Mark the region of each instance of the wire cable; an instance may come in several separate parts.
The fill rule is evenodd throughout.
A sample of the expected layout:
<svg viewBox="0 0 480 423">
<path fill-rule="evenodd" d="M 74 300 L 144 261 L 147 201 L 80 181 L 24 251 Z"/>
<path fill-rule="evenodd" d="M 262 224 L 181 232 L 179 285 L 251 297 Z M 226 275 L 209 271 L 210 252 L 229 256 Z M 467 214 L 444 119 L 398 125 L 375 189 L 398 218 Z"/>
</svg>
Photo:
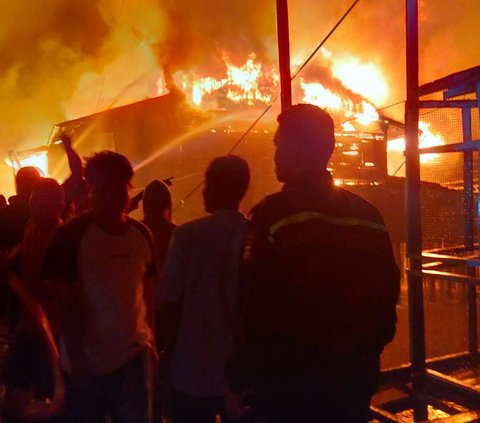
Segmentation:
<svg viewBox="0 0 480 423">
<path fill-rule="evenodd" d="M 291 78 L 291 80 L 294 80 L 313 58 L 327 41 L 344 21 L 358 3 L 361 0 L 355 0 L 322 40 Z M 277 94 L 275 96 L 267 107 L 242 135 L 234 144 L 230 149 L 227 154 L 232 154 L 238 146 L 254 128 L 258 123 L 267 113 L 278 99 L 281 94 Z M 203 185 L 204 181 L 202 181 L 186 194 L 174 208 L 175 210 L 184 205 L 186 200 L 189 198 Z"/>
<path fill-rule="evenodd" d="M 405 103 L 405 100 L 401 100 L 386 106 L 383 106 L 379 108 L 375 108 L 375 111 L 378 112 L 382 111 L 400 104 Z M 335 126 L 341 125 L 345 123 L 357 120 L 359 117 L 360 116 L 356 116 L 352 118 L 350 118 L 348 119 L 338 123 L 339 124 L 335 124 Z"/>
<path fill-rule="evenodd" d="M 271 108 L 277 100 L 279 98 L 279 94 L 277 94 L 273 99 L 272 101 L 267 107 L 251 125 L 242 135 L 231 148 L 228 152 L 228 155 L 233 153 L 238 146 L 246 137 L 253 129 L 257 124 L 266 114 Z"/>
<path fill-rule="evenodd" d="M 351 12 L 356 5 L 357 5 L 360 0 L 355 0 L 334 26 L 310 55 L 304 62 L 300 67 L 294 74 L 291 79 L 293 80 L 306 66 L 313 58 L 316 54 L 323 46 L 326 42 Z"/>
</svg>

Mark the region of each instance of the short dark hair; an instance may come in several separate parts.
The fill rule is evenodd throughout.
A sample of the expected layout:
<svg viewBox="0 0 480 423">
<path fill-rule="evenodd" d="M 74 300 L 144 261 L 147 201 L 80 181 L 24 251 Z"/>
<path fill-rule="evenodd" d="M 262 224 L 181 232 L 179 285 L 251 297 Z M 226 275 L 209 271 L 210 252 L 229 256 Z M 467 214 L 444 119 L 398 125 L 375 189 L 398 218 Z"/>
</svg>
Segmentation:
<svg viewBox="0 0 480 423">
<path fill-rule="evenodd" d="M 327 111 L 311 104 L 298 104 L 288 108 L 279 115 L 277 119 L 280 125 L 282 133 L 285 135 L 285 139 L 302 149 L 311 153 L 312 158 L 327 163 L 333 151 L 335 144 L 334 124 L 333 120 Z"/>
<path fill-rule="evenodd" d="M 154 180 L 145 187 L 143 195 L 143 205 L 144 209 L 153 210 L 161 210 L 170 209 L 172 206 L 172 198 L 170 190 L 167 185 L 163 182 L 158 180 Z"/>
<path fill-rule="evenodd" d="M 85 176 L 86 181 L 91 185 L 106 184 L 116 186 L 130 185 L 131 180 L 134 174 L 133 169 L 128 159 L 124 155 L 108 150 L 93 154 L 94 155 L 86 159 Z"/>
<path fill-rule="evenodd" d="M 51 178 L 41 178 L 36 184 L 30 197 L 30 208 L 33 216 L 54 216 L 62 211 L 64 204 L 64 199 L 65 197 L 63 189 L 55 179 Z"/>
<path fill-rule="evenodd" d="M 36 167 L 31 166 L 27 166 L 19 169 L 17 173 L 15 178 L 17 194 L 21 196 L 29 196 L 34 188 L 36 184 L 40 179 L 41 175 L 39 171 Z"/>
<path fill-rule="evenodd" d="M 207 169 L 205 177 L 207 185 L 214 195 L 226 202 L 239 202 L 245 194 L 248 188 L 250 180 L 250 172 L 248 164 L 243 158 L 235 155 L 228 155 L 215 158 L 210 164 Z"/>
</svg>

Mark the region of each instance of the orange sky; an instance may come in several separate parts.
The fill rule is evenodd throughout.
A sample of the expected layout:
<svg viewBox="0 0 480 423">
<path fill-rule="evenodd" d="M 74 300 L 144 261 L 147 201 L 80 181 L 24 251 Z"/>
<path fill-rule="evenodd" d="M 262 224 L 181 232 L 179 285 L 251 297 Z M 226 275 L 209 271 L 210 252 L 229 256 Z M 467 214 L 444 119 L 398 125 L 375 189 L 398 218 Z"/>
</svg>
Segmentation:
<svg viewBox="0 0 480 423">
<path fill-rule="evenodd" d="M 224 53 L 228 54 L 233 64 L 241 66 L 253 51 L 259 61 L 272 66 L 276 65 L 275 4 L 274 0 L 244 0 L 240 2 L 220 2 L 216 0 L 46 0 L 39 2 L 16 0 L 3 3 L 0 18 L 0 135 L 2 139 L 0 150 L 2 158 L 12 149 L 23 149 L 45 143 L 54 123 L 157 95 L 163 72 L 168 76 L 188 75 L 192 78 L 222 77 L 225 72 Z M 379 2 L 374 0 L 362 0 L 326 45 L 335 61 L 354 61 L 363 66 L 374 65 L 380 69 L 389 89 L 381 107 L 404 99 L 404 1 Z M 451 3 L 435 0 L 420 0 L 421 83 L 479 64 L 480 50 L 480 36 L 478 0 L 458 0 L 452 8 Z M 299 62 L 309 54 L 350 4 L 350 0 L 289 0 L 292 59 Z M 4 187 L 10 177 L 1 167 L 0 181 Z M 390 110 L 398 118 L 402 118 L 402 107 Z"/>
</svg>

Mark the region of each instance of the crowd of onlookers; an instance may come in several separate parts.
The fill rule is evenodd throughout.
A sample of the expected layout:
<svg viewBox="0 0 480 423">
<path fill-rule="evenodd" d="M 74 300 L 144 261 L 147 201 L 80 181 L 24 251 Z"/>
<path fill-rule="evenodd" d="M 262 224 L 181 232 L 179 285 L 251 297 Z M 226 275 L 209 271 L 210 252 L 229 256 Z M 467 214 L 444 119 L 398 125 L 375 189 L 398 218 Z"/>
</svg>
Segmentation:
<svg viewBox="0 0 480 423">
<path fill-rule="evenodd" d="M 43 176 L 33 167 L 20 168 L 16 175 L 17 195 L 0 204 L 0 251 L 2 311 L 9 316 L 11 339 L 1 378 L 7 390 L 2 414 L 5 422 L 20 422 L 38 418 L 53 422 L 97 422 L 130 423 L 171 421 L 175 423 L 227 421 L 262 422 L 367 422 L 370 399 L 376 388 L 381 350 L 394 337 L 399 277 L 387 232 L 377 209 L 358 197 L 334 186 L 326 166 L 334 145 L 333 123 L 327 112 L 310 105 L 297 105 L 281 113 L 274 141 L 276 174 L 284 189 L 260 202 L 247 218 L 238 211 L 251 179 L 247 162 L 234 154 L 215 158 L 206 169 L 203 194 L 206 217 L 176 227 L 172 220 L 172 199 L 169 184 L 155 179 L 144 188 L 141 198 L 144 219 L 140 222 L 128 216 L 133 206 L 129 194 L 134 171 L 126 156 L 107 150 L 81 160 L 67 135 L 62 137 L 71 173 L 64 184 Z"/>
</svg>

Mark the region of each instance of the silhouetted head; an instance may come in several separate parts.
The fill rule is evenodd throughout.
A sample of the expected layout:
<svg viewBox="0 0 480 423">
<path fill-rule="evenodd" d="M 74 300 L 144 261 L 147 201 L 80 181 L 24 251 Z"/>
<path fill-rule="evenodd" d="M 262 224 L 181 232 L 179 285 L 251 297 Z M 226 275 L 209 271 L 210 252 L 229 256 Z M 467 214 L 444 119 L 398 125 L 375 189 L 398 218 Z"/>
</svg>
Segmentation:
<svg viewBox="0 0 480 423">
<path fill-rule="evenodd" d="M 75 208 L 75 214 L 79 214 L 89 209 L 90 205 L 88 196 L 88 184 L 85 179 L 81 179 L 75 189 L 73 195 L 72 201 Z"/>
<path fill-rule="evenodd" d="M 145 216 L 152 216 L 169 220 L 171 219 L 172 199 L 170 189 L 165 183 L 158 180 L 154 180 L 147 185 L 144 191 L 143 198 L 143 210 Z"/>
<path fill-rule="evenodd" d="M 0 194 L 0 210 L 6 207 L 7 206 L 7 202 L 5 196 Z"/>
<path fill-rule="evenodd" d="M 23 167 L 18 170 L 15 180 L 16 184 L 16 190 L 19 197 L 29 197 L 32 192 L 34 187 L 41 177 L 40 173 L 38 169 L 32 166 L 26 166 L 28 167 Z"/>
<path fill-rule="evenodd" d="M 94 155 L 86 160 L 85 173 L 85 178 L 89 187 L 90 204 L 93 211 L 105 215 L 115 215 L 120 214 L 124 211 L 129 199 L 129 193 L 130 183 L 133 176 L 133 170 L 131 164 L 125 156 L 111 151 L 103 151 Z"/>
<path fill-rule="evenodd" d="M 205 187 L 203 192 L 205 207 L 206 211 L 211 213 L 219 209 L 238 209 L 239 204 L 246 192 L 250 181 L 250 172 L 247 162 L 243 159 L 234 155 L 230 155 L 215 158 L 210 164 L 207 169 L 205 179 Z"/>
<path fill-rule="evenodd" d="M 333 120 L 326 111 L 310 104 L 301 104 L 290 107 L 283 112 L 278 117 L 279 126 L 274 138 L 274 142 L 276 146 L 275 161 L 277 179 L 281 182 L 289 182 L 305 174 L 317 173 L 325 169 L 335 144 Z"/>
<path fill-rule="evenodd" d="M 32 219 L 38 222 L 53 222 L 58 220 L 65 206 L 64 199 L 64 193 L 63 189 L 56 180 L 49 178 L 41 178 L 36 184 L 30 197 L 30 207 Z"/>
</svg>

